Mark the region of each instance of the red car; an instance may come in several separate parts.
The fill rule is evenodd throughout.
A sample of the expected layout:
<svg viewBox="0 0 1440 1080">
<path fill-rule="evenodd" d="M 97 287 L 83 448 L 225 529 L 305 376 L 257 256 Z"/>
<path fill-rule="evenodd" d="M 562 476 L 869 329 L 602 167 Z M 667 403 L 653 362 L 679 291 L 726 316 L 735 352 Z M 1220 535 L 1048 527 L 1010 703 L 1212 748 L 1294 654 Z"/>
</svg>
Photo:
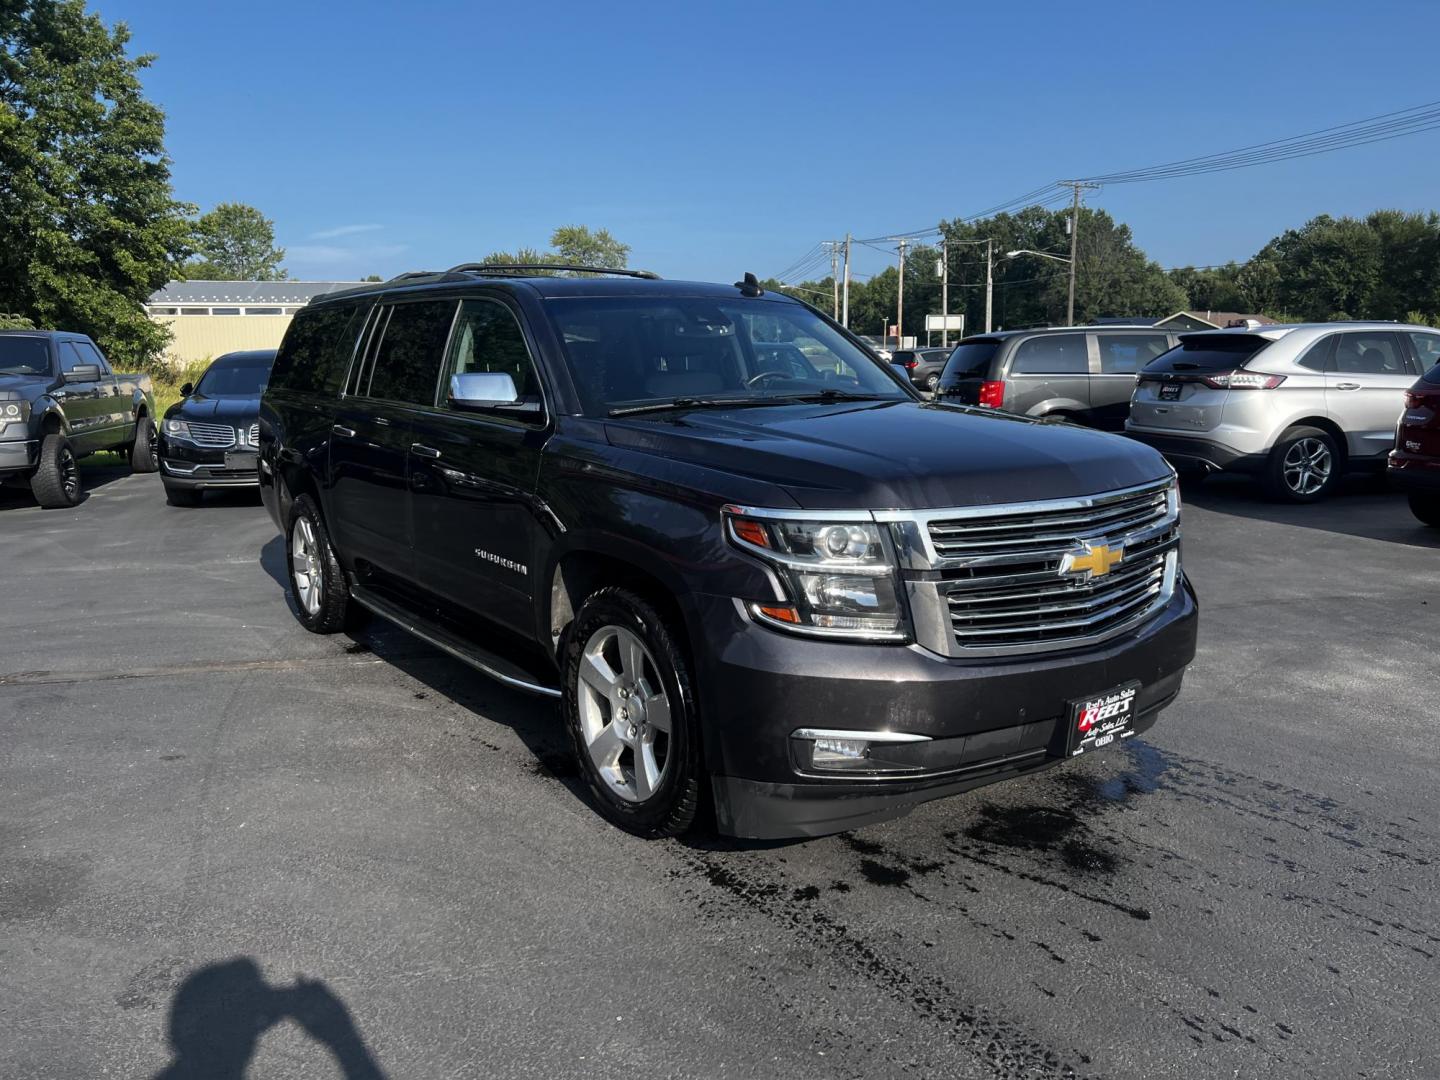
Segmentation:
<svg viewBox="0 0 1440 1080">
<path fill-rule="evenodd" d="M 1436 364 L 1407 391 L 1404 412 L 1399 421 L 1395 449 L 1389 454 L 1388 473 L 1394 486 L 1408 493 L 1411 510 L 1421 522 L 1440 528 L 1440 364 Z"/>
</svg>

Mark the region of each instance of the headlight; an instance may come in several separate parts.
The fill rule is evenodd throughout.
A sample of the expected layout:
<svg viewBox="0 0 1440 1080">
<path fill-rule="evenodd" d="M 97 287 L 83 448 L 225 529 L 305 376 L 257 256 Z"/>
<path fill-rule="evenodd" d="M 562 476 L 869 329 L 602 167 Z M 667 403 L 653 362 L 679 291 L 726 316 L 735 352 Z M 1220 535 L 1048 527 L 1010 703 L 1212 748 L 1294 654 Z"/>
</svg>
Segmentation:
<svg viewBox="0 0 1440 1080">
<path fill-rule="evenodd" d="M 731 506 L 723 510 L 727 535 L 733 545 L 768 562 L 784 581 L 790 604 L 751 602 L 748 609 L 756 620 L 787 630 L 821 636 L 893 641 L 905 640 L 907 635 L 896 583 L 896 568 L 881 526 L 869 520 L 812 520 L 790 519 Z"/>
<path fill-rule="evenodd" d="M 177 419 L 166 419 L 163 424 L 163 428 L 166 435 L 189 440 L 191 437 L 188 425 L 185 421 Z"/>
<path fill-rule="evenodd" d="M 20 401 L 6 401 L 0 403 L 0 430 L 4 429 L 11 424 L 19 424 L 29 419 L 30 411 L 30 406 L 28 402 Z"/>
</svg>

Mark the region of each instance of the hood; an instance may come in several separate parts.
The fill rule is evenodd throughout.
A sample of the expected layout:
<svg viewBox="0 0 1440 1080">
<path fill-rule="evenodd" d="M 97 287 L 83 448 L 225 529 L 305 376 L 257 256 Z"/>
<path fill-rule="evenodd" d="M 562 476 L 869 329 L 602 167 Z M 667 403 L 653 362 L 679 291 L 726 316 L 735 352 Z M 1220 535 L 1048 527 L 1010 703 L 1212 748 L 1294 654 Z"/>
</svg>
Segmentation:
<svg viewBox="0 0 1440 1080">
<path fill-rule="evenodd" d="M 1134 486 L 1168 476 L 1171 470 L 1156 451 L 1125 438 L 1071 425 L 967 410 L 946 405 L 903 401 L 696 410 L 607 422 L 610 443 L 774 484 L 807 509 L 922 509 L 1076 497 Z"/>
<path fill-rule="evenodd" d="M 260 399 L 258 395 L 253 397 L 219 397 L 213 398 L 200 395 L 193 395 L 173 405 L 166 413 L 166 418 L 175 418 L 199 421 L 212 421 L 229 423 L 235 426 L 244 426 L 258 419 Z"/>
<path fill-rule="evenodd" d="M 49 375 L 19 374 L 0 374 L 0 397 L 30 400 L 44 393 L 56 381 L 54 376 Z"/>
</svg>

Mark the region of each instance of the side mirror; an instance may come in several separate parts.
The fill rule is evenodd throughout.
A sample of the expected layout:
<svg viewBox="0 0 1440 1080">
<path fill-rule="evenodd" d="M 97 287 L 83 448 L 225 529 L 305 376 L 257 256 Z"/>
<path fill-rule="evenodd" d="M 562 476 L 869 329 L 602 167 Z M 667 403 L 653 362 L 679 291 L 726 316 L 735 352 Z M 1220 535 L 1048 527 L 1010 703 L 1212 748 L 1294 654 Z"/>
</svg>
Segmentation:
<svg viewBox="0 0 1440 1080">
<path fill-rule="evenodd" d="M 476 372 L 452 375 L 449 386 L 449 403 L 457 409 L 484 410 L 510 408 L 526 412 L 526 406 L 521 400 L 511 375 L 504 372 Z"/>
<path fill-rule="evenodd" d="M 101 370 L 98 364 L 77 364 L 64 373 L 64 382 L 69 383 L 94 382 L 99 380 L 101 376 Z"/>
<path fill-rule="evenodd" d="M 188 397 L 194 391 L 194 384 L 190 382 L 186 382 L 181 385 L 179 391 L 180 397 Z"/>
</svg>

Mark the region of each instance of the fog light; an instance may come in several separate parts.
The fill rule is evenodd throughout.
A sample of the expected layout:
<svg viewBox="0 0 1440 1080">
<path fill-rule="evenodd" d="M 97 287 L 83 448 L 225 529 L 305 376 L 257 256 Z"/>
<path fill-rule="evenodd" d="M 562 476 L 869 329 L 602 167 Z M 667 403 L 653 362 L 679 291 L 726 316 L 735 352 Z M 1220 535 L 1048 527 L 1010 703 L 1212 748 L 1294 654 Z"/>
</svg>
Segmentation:
<svg viewBox="0 0 1440 1080">
<path fill-rule="evenodd" d="M 826 772 L 867 774 L 919 772 L 923 769 L 923 754 L 918 759 L 913 744 L 931 742 L 930 736 L 886 731 L 858 731 L 803 728 L 791 733 L 795 763 L 801 772 Z"/>
<path fill-rule="evenodd" d="M 865 759 L 868 754 L 868 742 L 858 739 L 844 739 L 827 738 L 815 740 L 811 763 L 818 767 L 841 767 Z"/>
</svg>

